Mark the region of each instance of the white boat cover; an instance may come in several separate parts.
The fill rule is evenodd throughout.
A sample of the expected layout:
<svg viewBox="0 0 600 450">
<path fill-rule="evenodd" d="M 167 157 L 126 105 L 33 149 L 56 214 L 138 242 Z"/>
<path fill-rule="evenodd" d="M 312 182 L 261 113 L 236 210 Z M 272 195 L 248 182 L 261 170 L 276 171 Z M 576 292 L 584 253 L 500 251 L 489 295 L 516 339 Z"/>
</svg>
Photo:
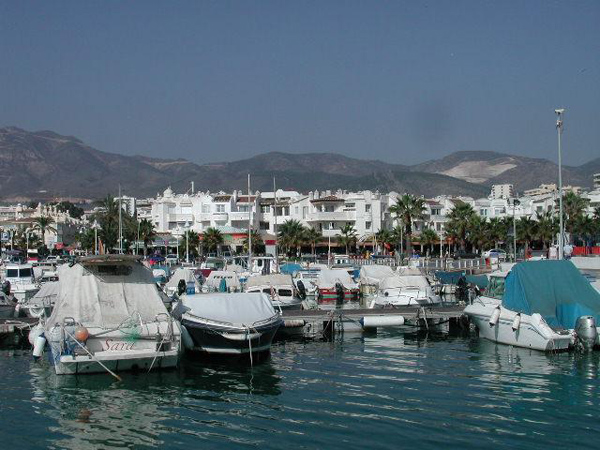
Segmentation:
<svg viewBox="0 0 600 450">
<path fill-rule="evenodd" d="M 245 272 L 246 270 L 243 266 L 235 264 L 227 264 L 226 268 L 228 272 L 229 271 L 234 272 L 239 274 Z"/>
<path fill-rule="evenodd" d="M 291 275 L 279 274 L 271 274 L 269 275 L 262 275 L 249 277 L 246 283 L 246 287 L 249 288 L 259 286 L 269 286 L 269 285 L 274 287 L 285 286 L 293 287 L 294 286 Z"/>
<path fill-rule="evenodd" d="M 220 286 L 222 278 L 226 280 L 228 290 L 229 289 L 240 289 L 240 284 L 239 277 L 237 273 L 229 271 L 212 271 L 209 275 L 204 285 L 210 288 L 218 290 Z"/>
<path fill-rule="evenodd" d="M 167 312 L 152 276 L 152 272 L 141 264 L 135 262 L 127 264 L 120 264 L 124 269 L 131 268 L 131 273 L 118 275 L 101 271 L 104 266 L 85 266 L 78 264 L 73 266 L 63 265 L 59 268 L 59 290 L 57 300 L 53 311 L 46 324 L 47 329 L 57 323 L 61 323 L 65 317 L 71 317 L 87 327 L 114 328 L 131 318 L 136 321 L 150 322 L 154 320 L 157 314 L 162 314 Z M 112 267 L 118 264 L 107 264 Z"/>
<path fill-rule="evenodd" d="M 232 324 L 239 327 L 250 326 L 257 322 L 272 318 L 276 313 L 269 297 L 263 293 L 212 293 L 208 294 L 185 295 L 181 297 L 183 306 L 189 309 L 189 313 L 197 317 Z"/>
<path fill-rule="evenodd" d="M 383 279 L 380 284 L 380 290 L 399 288 L 405 288 L 409 287 L 424 288 L 430 287 L 430 286 L 425 276 L 421 275 L 408 275 L 402 276 L 394 275 L 394 276 Z"/>
<path fill-rule="evenodd" d="M 178 285 L 179 281 L 183 279 L 186 283 L 190 282 L 194 282 L 194 286 L 198 292 L 201 288 L 201 287 L 197 280 L 192 271 L 186 268 L 181 267 L 176 270 L 165 286 L 165 290 L 177 290 Z"/>
<path fill-rule="evenodd" d="M 400 266 L 399 268 L 398 266 L 396 273 L 399 275 L 422 275 L 422 273 L 419 268 L 415 267 L 405 266 Z"/>
<path fill-rule="evenodd" d="M 167 274 L 165 269 L 152 269 L 153 278 L 154 277 L 156 278 L 161 277 L 167 277 Z"/>
<path fill-rule="evenodd" d="M 360 272 L 359 279 L 361 284 L 378 286 L 383 279 L 394 275 L 394 272 L 391 267 L 383 265 L 366 265 L 361 267 Z"/>
<path fill-rule="evenodd" d="M 55 301 L 58 295 L 59 291 L 59 281 L 55 281 L 51 282 L 47 282 L 42 284 L 39 291 L 29 300 L 29 303 L 34 303 L 32 304 L 41 303 L 45 299 L 50 299 L 51 303 Z"/>
<path fill-rule="evenodd" d="M 343 269 L 322 269 L 319 274 L 316 283 L 319 289 L 331 289 L 335 287 L 336 283 L 340 283 L 344 288 L 349 289 L 357 289 L 358 287 L 357 283 L 353 281 L 347 270 Z"/>
</svg>

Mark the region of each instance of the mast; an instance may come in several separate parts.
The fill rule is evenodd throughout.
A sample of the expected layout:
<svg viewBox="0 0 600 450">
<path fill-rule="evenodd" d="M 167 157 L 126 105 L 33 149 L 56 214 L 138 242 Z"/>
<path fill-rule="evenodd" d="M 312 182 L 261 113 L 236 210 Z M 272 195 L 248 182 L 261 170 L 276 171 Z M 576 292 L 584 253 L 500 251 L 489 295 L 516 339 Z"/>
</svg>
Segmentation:
<svg viewBox="0 0 600 450">
<path fill-rule="evenodd" d="M 275 259 L 276 269 L 279 273 L 278 250 L 278 228 L 277 217 L 278 219 L 277 212 L 277 197 L 276 184 L 275 177 L 273 177 L 273 181 L 274 203 L 274 223 L 275 245 Z"/>
<path fill-rule="evenodd" d="M 123 254 L 122 239 L 122 201 L 121 186 L 119 183 L 119 229 L 118 227 L 119 233 L 119 254 Z"/>
<path fill-rule="evenodd" d="M 251 273 L 252 267 L 251 261 L 252 255 L 252 206 L 250 202 L 251 195 L 250 184 L 250 174 L 248 174 L 248 204 L 249 208 L 248 219 L 248 269 Z"/>
</svg>

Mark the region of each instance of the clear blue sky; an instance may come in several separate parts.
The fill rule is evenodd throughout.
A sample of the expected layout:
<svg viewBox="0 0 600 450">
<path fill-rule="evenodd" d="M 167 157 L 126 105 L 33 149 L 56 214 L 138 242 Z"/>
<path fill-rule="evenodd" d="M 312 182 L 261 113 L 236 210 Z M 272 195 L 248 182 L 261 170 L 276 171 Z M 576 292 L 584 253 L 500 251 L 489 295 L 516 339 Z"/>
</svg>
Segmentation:
<svg viewBox="0 0 600 450">
<path fill-rule="evenodd" d="M 198 162 L 232 160 L 268 151 L 301 152 L 333 152 L 400 163 L 416 163 L 461 150 L 489 150 L 556 159 L 555 107 L 567 107 L 564 141 L 566 164 L 580 164 L 600 155 L 600 1 L 339 1 L 83 1 L 34 2 L 17 0 L 0 2 L 0 126 L 13 125 L 32 130 L 46 129 L 77 136 L 98 149 L 117 153 L 169 157 L 182 157 Z"/>
</svg>

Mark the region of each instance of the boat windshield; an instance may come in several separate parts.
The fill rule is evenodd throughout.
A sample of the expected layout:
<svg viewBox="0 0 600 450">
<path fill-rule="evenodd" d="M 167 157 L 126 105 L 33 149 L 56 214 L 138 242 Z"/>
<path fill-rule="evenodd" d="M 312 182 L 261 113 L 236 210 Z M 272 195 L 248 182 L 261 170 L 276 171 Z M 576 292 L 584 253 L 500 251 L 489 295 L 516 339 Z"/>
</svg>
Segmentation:
<svg viewBox="0 0 600 450">
<path fill-rule="evenodd" d="M 505 286 L 505 277 L 490 277 L 489 284 L 487 288 L 487 296 L 498 299 L 502 299 L 504 294 Z"/>
</svg>

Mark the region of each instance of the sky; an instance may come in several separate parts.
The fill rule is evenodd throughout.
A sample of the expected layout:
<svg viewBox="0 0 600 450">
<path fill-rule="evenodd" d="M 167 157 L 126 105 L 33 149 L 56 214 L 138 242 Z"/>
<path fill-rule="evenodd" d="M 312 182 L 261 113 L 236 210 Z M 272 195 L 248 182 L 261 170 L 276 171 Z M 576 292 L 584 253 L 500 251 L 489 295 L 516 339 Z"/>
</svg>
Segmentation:
<svg viewBox="0 0 600 450">
<path fill-rule="evenodd" d="M 16 126 L 30 130 L 48 130 L 77 137 L 94 147 L 108 152 L 186 159 L 196 162 L 232 161 L 271 151 L 298 153 L 327 152 L 410 165 L 462 150 L 487 150 L 557 160 L 554 108 L 566 107 L 563 141 L 564 164 L 578 165 L 600 156 L 600 1 L 588 1 L 299 1 L 78 1 L 40 2 L 0 0 L 0 126 Z"/>
</svg>

